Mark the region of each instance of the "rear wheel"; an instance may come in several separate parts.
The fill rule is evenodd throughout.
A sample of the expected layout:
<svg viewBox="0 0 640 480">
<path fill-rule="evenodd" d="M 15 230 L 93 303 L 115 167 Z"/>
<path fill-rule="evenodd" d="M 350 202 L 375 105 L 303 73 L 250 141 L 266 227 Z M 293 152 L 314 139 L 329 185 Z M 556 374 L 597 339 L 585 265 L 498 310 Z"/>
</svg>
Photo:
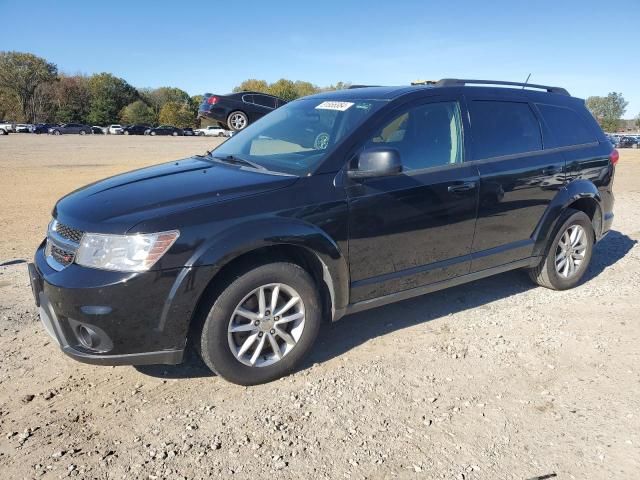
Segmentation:
<svg viewBox="0 0 640 480">
<path fill-rule="evenodd" d="M 53 134 L 57 135 L 61 135 L 61 132 L 58 130 L 57 130 L 53 132 L 55 133 Z"/>
<path fill-rule="evenodd" d="M 254 268 L 234 279 L 217 298 L 210 298 L 200 337 L 200 353 L 205 363 L 215 372 L 229 381 L 243 385 L 252 385 L 270 381 L 290 373 L 310 350 L 318 334 L 321 318 L 321 305 L 317 287 L 309 274 L 297 265 L 289 263 L 273 263 Z"/>
<path fill-rule="evenodd" d="M 78 133 L 81 135 L 85 135 L 86 133 L 86 131 L 82 130 Z"/>
<path fill-rule="evenodd" d="M 172 132 L 172 136 L 178 136 L 178 132 L 177 131 L 173 131 L 175 132 Z"/>
<path fill-rule="evenodd" d="M 537 267 L 529 270 L 529 275 L 534 282 L 542 286 L 556 290 L 563 290 L 572 288 L 580 282 L 589 265 L 592 256 L 594 244 L 594 232 L 591 220 L 586 214 L 580 211 L 570 209 L 565 212 L 560 222 L 561 224 L 552 240 L 542 261 Z"/>
<path fill-rule="evenodd" d="M 235 131 L 239 131 L 245 128 L 248 124 L 248 118 L 246 114 L 240 111 L 235 111 L 230 114 L 227 120 L 227 123 L 230 128 Z"/>
<path fill-rule="evenodd" d="M 0 129 L 0 135 L 7 135 L 7 133 L 4 129 Z"/>
</svg>

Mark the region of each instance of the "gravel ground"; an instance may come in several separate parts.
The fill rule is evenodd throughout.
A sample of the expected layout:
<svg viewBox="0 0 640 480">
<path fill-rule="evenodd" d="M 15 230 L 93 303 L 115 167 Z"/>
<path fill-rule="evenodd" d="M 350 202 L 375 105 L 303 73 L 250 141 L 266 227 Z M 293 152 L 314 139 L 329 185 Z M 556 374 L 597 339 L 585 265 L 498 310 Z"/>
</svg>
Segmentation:
<svg viewBox="0 0 640 480">
<path fill-rule="evenodd" d="M 640 151 L 622 151 L 615 183 L 616 215 L 614 229 L 598 246 L 585 283 L 570 292 L 555 292 L 533 286 L 522 272 L 509 273 L 352 316 L 325 328 L 311 358 L 296 374 L 269 384 L 245 389 L 212 376 L 195 356 L 178 367 L 95 367 L 77 363 L 65 357 L 40 329 L 24 266 L 42 236 L 55 200 L 67 191 L 109 174 L 203 151 L 218 141 L 204 138 L 60 137 L 12 135 L 0 138 L 0 225 L 4 233 L 0 248 L 0 470 L 2 478 L 190 479 L 195 478 L 367 478 L 528 479 L 555 473 L 559 479 L 632 479 L 640 469 L 640 327 L 639 323 L 640 291 Z"/>
</svg>

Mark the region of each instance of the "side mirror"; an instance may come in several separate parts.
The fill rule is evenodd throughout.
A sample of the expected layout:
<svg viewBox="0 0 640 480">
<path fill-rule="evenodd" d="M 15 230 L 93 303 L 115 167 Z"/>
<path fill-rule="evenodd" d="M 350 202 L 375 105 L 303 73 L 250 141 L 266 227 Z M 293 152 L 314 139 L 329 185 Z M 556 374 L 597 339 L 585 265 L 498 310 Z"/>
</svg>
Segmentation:
<svg viewBox="0 0 640 480">
<path fill-rule="evenodd" d="M 354 166 L 347 172 L 348 178 L 357 179 L 391 176 L 401 173 L 402 169 L 402 165 L 399 152 L 395 148 L 375 147 L 363 151 L 359 154 L 354 161 Z"/>
</svg>

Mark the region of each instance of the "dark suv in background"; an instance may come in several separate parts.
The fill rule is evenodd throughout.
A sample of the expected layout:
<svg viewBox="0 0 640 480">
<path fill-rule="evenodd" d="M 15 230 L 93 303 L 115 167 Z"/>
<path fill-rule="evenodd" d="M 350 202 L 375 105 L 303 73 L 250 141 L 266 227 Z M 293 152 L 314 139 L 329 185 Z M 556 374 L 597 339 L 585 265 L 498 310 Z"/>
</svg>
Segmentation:
<svg viewBox="0 0 640 480">
<path fill-rule="evenodd" d="M 597 242 L 609 231 L 613 218 L 613 181 L 618 154 L 580 100 L 560 88 L 514 83 L 446 79 L 429 86 L 362 88 L 323 93 L 293 101 L 255 123 L 208 153 L 131 172 L 98 182 L 67 195 L 56 204 L 48 232 L 28 269 L 43 325 L 69 356 L 84 362 L 109 365 L 181 362 L 188 344 L 195 346 L 210 369 L 232 382 L 247 385 L 273 380 L 294 370 L 311 348 L 323 321 L 515 269 L 525 269 L 535 283 L 558 291 L 576 286 L 586 272 Z"/>
<path fill-rule="evenodd" d="M 199 117 L 216 121 L 224 128 L 228 130 L 238 131 L 243 129 L 263 116 L 286 103 L 286 101 L 277 97 L 257 92 L 240 92 L 226 95 L 217 95 L 205 93 L 198 112 Z"/>
</svg>

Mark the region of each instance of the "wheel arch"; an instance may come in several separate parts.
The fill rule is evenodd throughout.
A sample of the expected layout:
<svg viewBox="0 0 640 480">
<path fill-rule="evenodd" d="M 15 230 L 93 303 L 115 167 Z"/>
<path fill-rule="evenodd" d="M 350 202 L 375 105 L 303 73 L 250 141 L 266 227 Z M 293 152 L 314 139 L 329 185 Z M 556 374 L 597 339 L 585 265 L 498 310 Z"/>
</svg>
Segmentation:
<svg viewBox="0 0 640 480">
<path fill-rule="evenodd" d="M 193 267 L 207 266 L 212 269 L 212 273 L 197 299 L 190 323 L 193 327 L 196 318 L 201 317 L 203 305 L 235 277 L 259 265 L 279 261 L 287 261 L 298 265 L 308 271 L 320 289 L 323 305 L 323 316 L 329 319 L 338 320 L 348 303 L 349 285 L 349 273 L 347 261 L 337 243 L 322 230 L 310 224 L 298 220 L 284 219 L 265 219 L 265 220 L 238 226 L 212 238 L 196 252 L 189 263 Z M 238 244 L 238 239 L 243 239 L 242 243 Z"/>
<path fill-rule="evenodd" d="M 601 203 L 602 199 L 597 187 L 591 181 L 583 179 L 578 179 L 568 184 L 562 189 L 558 193 L 551 202 L 533 234 L 533 238 L 535 242 L 533 256 L 538 256 L 543 255 L 550 238 L 555 231 L 559 220 L 564 212 L 570 208 L 584 212 L 591 219 L 594 229 L 596 242 L 600 239 L 602 235 L 603 216 Z"/>
</svg>

